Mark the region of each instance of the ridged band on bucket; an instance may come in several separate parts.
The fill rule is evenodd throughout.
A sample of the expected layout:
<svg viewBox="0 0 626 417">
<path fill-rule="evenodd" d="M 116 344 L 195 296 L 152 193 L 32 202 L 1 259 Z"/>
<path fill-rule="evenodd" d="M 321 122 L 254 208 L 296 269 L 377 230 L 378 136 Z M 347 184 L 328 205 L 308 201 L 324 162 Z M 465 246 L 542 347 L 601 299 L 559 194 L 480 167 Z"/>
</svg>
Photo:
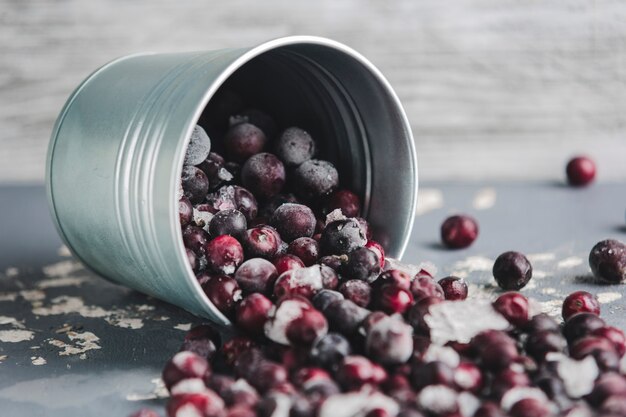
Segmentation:
<svg viewBox="0 0 626 417">
<path fill-rule="evenodd" d="M 363 213 L 372 226 L 375 238 L 385 245 L 388 256 L 401 257 L 411 232 L 417 193 L 417 161 L 410 126 L 398 99 L 386 80 L 372 64 L 350 48 L 328 39 L 299 36 L 278 39 L 250 48 L 167 54 L 143 54 L 121 58 L 102 67 L 87 78 L 71 95 L 57 119 L 49 147 L 47 165 L 47 186 L 49 203 L 59 233 L 74 255 L 90 268 L 108 279 L 174 304 L 223 326 L 230 323 L 207 299 L 188 264 L 178 219 L 177 190 L 185 152 L 191 132 L 212 96 L 227 80 L 248 83 L 257 95 L 271 94 L 275 110 L 287 115 L 298 112 L 319 119 L 320 141 L 327 154 L 323 156 L 336 164 L 342 177 L 363 198 Z"/>
</svg>

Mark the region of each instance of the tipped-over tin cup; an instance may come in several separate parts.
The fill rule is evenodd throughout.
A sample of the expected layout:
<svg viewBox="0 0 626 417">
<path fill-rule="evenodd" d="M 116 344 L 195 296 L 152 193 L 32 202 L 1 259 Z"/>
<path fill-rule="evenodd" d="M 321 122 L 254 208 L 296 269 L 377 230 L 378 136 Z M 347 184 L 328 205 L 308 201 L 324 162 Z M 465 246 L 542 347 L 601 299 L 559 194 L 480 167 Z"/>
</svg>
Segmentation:
<svg viewBox="0 0 626 417">
<path fill-rule="evenodd" d="M 261 108 L 276 118 L 306 125 L 322 149 L 321 156 L 336 163 L 343 183 L 362 197 L 363 215 L 371 224 L 375 238 L 382 243 L 390 257 L 401 257 L 412 229 L 417 192 L 417 161 L 410 127 L 398 98 L 384 77 L 369 61 L 353 50 L 335 41 L 316 37 L 295 36 L 273 40 L 255 47 L 201 52 L 132 55 L 114 61 L 93 72 L 71 95 L 56 121 L 48 151 L 47 168 L 47 187 L 49 203 L 59 234 L 76 257 L 95 272 L 111 280 L 181 307 L 216 324 L 227 326 L 231 323 L 205 296 L 187 260 L 179 223 L 177 191 L 185 153 L 193 127 L 198 122 L 214 94 L 225 83 L 249 94 Z"/>
</svg>

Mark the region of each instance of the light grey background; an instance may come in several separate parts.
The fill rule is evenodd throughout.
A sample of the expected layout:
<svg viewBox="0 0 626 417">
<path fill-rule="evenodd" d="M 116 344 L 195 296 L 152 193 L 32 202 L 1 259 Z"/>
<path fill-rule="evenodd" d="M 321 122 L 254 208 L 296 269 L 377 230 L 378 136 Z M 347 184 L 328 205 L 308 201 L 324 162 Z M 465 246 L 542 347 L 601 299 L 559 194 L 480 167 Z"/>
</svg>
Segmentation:
<svg viewBox="0 0 626 417">
<path fill-rule="evenodd" d="M 53 121 L 72 89 L 95 68 L 116 57 L 134 52 L 193 50 L 252 45 L 274 37 L 297 34 L 322 35 L 346 43 L 370 58 L 388 77 L 406 107 L 418 146 L 421 179 L 553 180 L 562 178 L 565 161 L 574 153 L 590 153 L 597 161 L 602 182 L 626 179 L 626 4 L 621 1 L 503 0 L 410 0 L 388 1 L 368 0 L 265 1 L 65 0 L 0 0 L 0 182 L 42 182 L 46 147 Z"/>
</svg>

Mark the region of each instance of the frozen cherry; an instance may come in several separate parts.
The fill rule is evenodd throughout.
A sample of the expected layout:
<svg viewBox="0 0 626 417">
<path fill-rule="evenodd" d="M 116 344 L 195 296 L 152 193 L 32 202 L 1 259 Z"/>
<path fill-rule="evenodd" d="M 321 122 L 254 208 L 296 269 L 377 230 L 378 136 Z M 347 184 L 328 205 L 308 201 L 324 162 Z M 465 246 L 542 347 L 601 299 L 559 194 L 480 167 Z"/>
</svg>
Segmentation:
<svg viewBox="0 0 626 417">
<path fill-rule="evenodd" d="M 548 405 L 546 401 L 543 401 L 536 398 L 528 397 L 529 398 L 524 398 L 516 402 L 510 409 L 509 414 L 513 417 L 548 417 L 553 415 L 552 411 Z"/>
<path fill-rule="evenodd" d="M 190 351 L 204 358 L 209 361 L 213 358 L 221 341 L 221 338 L 218 332 L 208 325 L 200 325 L 193 328 L 186 334 L 182 345 L 179 351 Z"/>
<path fill-rule="evenodd" d="M 402 314 L 408 310 L 413 303 L 414 299 L 410 291 L 394 284 L 387 284 L 382 286 L 376 296 L 377 306 L 383 311 L 389 314 L 396 314 L 394 313 Z"/>
<path fill-rule="evenodd" d="M 258 213 L 258 204 L 256 199 L 252 193 L 245 188 L 238 186 L 233 186 L 233 197 L 236 209 L 240 211 L 246 218 L 247 221 L 249 222 L 256 218 Z"/>
<path fill-rule="evenodd" d="M 605 321 L 595 314 L 583 312 L 584 313 L 578 313 L 570 317 L 565 323 L 563 327 L 563 334 L 570 344 L 583 337 L 589 335 L 594 331 L 605 326 Z"/>
<path fill-rule="evenodd" d="M 221 417 L 224 412 L 224 401 L 212 391 L 208 389 L 202 392 L 197 392 L 173 396 L 167 404 L 167 413 L 168 417 L 185 417 L 190 416 L 213 417 Z"/>
<path fill-rule="evenodd" d="M 599 406 L 609 397 L 617 395 L 626 395 L 626 377 L 623 376 L 615 372 L 608 372 L 599 376 L 595 383 L 593 390 L 586 398 L 589 403 L 595 406 Z"/>
<path fill-rule="evenodd" d="M 192 221 L 193 217 L 193 207 L 190 201 L 186 196 L 182 196 L 179 201 L 178 208 L 179 216 L 179 220 L 182 227 L 186 226 Z"/>
<path fill-rule="evenodd" d="M 346 189 L 342 189 L 336 191 L 329 195 L 325 202 L 325 212 L 329 213 L 336 209 L 340 209 L 343 215 L 350 218 L 359 216 L 361 208 L 361 203 L 359 197 L 351 191 Z"/>
<path fill-rule="evenodd" d="M 622 357 L 626 352 L 626 337 L 623 331 L 615 327 L 611 326 L 606 326 L 593 330 L 591 333 L 591 335 L 603 338 L 609 340 L 614 346 L 620 357 Z"/>
<path fill-rule="evenodd" d="M 325 255 L 340 255 L 347 254 L 360 247 L 362 247 L 368 242 L 365 234 L 358 221 L 354 219 L 347 219 L 343 220 L 337 220 L 330 223 L 326 226 L 321 235 L 320 244 L 321 252 Z"/>
<path fill-rule="evenodd" d="M 443 223 L 441 227 L 441 239 L 445 246 L 454 249 L 465 248 L 471 245 L 477 237 L 479 232 L 478 225 L 475 219 L 466 215 L 456 215 L 447 218 Z"/>
<path fill-rule="evenodd" d="M 451 300 L 453 301 L 466 299 L 468 294 L 468 287 L 466 281 L 460 278 L 454 276 L 450 276 L 442 279 L 437 282 L 443 290 L 444 294 L 446 300 Z"/>
<path fill-rule="evenodd" d="M 401 364 L 407 361 L 413 352 L 413 329 L 400 318 L 396 317 L 383 317 L 372 324 L 367 331 L 365 347 L 368 356 L 381 363 L 388 365 L 394 365 Z"/>
<path fill-rule="evenodd" d="M 372 250 L 377 255 L 380 262 L 381 269 L 385 268 L 385 252 L 383 247 L 377 242 L 370 239 L 366 244 L 365 247 L 368 249 Z"/>
<path fill-rule="evenodd" d="M 432 305 L 437 304 L 443 301 L 441 297 L 430 296 L 429 297 L 425 297 L 417 301 L 414 305 L 409 308 L 407 317 L 408 321 L 413 327 L 417 331 L 423 333 L 428 334 L 429 328 L 424 318 L 428 313 L 429 309 Z"/>
<path fill-rule="evenodd" d="M 234 337 L 223 344 L 221 351 L 222 356 L 226 364 L 230 366 L 233 366 L 238 358 L 239 358 L 246 352 L 254 348 L 255 344 L 252 340 L 246 337 L 237 336 L 239 337 Z"/>
<path fill-rule="evenodd" d="M 202 286 L 204 292 L 215 307 L 223 313 L 229 315 L 233 310 L 237 302 L 241 300 L 242 297 L 241 290 L 235 279 L 225 275 L 217 275 L 219 276 L 214 276 Z"/>
<path fill-rule="evenodd" d="M 254 293 L 243 299 L 236 309 L 236 322 L 238 327 L 244 331 L 254 335 L 262 335 L 264 331 L 264 326 L 268 319 L 270 309 L 273 307 L 273 303 L 266 297 L 259 293 Z"/>
<path fill-rule="evenodd" d="M 586 336 L 579 339 L 570 347 L 570 357 L 577 359 L 582 359 L 589 355 L 593 356 L 600 369 L 605 370 L 616 370 L 619 366 L 619 360 L 620 358 L 613 343 L 604 338 L 595 336 Z"/>
<path fill-rule="evenodd" d="M 258 364 L 258 366 L 253 367 L 250 371 L 251 375 L 249 379 L 250 384 L 263 393 L 283 383 L 287 382 L 288 378 L 287 370 L 282 365 L 265 360 Z"/>
<path fill-rule="evenodd" d="M 233 180 L 234 176 L 225 166 L 225 162 L 223 157 L 217 153 L 211 152 L 208 156 L 205 161 L 198 165 L 198 166 L 207 176 L 209 183 L 209 190 L 215 190 L 225 183 Z"/>
<path fill-rule="evenodd" d="M 364 247 L 360 247 L 352 251 L 348 255 L 348 261 L 343 266 L 341 270 L 342 274 L 348 278 L 362 280 L 371 283 L 376 280 L 381 271 L 380 262 L 378 257 L 375 252 Z"/>
<path fill-rule="evenodd" d="M 187 225 L 183 230 L 183 240 L 185 247 L 191 249 L 197 254 L 204 254 L 205 246 L 209 237 L 207 233 L 201 228 L 193 225 Z"/>
<path fill-rule="evenodd" d="M 500 370 L 506 368 L 519 357 L 519 353 L 515 341 L 504 332 L 492 330 L 488 330 L 480 333 L 472 339 L 471 344 L 474 349 L 477 353 L 484 368 L 488 370 Z"/>
<path fill-rule="evenodd" d="M 233 274 L 244 258 L 244 253 L 241 244 L 233 237 L 229 235 L 221 235 L 208 242 L 205 246 L 205 252 L 207 261 L 207 265 L 213 272 L 224 274 Z"/>
<path fill-rule="evenodd" d="M 517 327 L 522 327 L 527 324 L 530 318 L 529 315 L 529 301 L 523 294 L 516 292 L 508 292 L 499 296 L 493 303 L 494 309 L 507 319 L 511 324 Z"/>
<path fill-rule="evenodd" d="M 247 257 L 252 257 L 273 258 L 279 250 L 282 241 L 280 236 L 276 230 L 269 226 L 257 226 L 247 230 L 242 239 L 243 246 Z"/>
<path fill-rule="evenodd" d="M 407 290 L 410 290 L 412 279 L 411 275 L 404 271 L 397 269 L 390 269 L 381 273 L 381 274 L 375 282 L 375 285 L 379 287 L 386 284 L 393 284 Z"/>
<path fill-rule="evenodd" d="M 567 178 L 570 185 L 577 186 L 586 186 L 594 180 L 596 173 L 596 166 L 592 159 L 585 156 L 578 156 L 569 161 L 566 167 Z"/>
<path fill-rule="evenodd" d="M 483 402 L 477 409 L 472 417 L 509 417 L 496 403 L 492 402 Z"/>
<path fill-rule="evenodd" d="M 305 298 L 310 299 L 319 291 L 323 289 L 323 275 L 320 265 L 314 265 L 310 267 L 290 270 L 280 275 L 275 282 L 273 290 L 274 299 L 279 300 L 286 296 L 297 295 Z"/>
<path fill-rule="evenodd" d="M 301 268 L 305 267 L 305 266 L 301 259 L 294 255 L 289 254 L 279 255 L 272 261 L 279 275 L 289 270 Z"/>
<path fill-rule="evenodd" d="M 496 260 L 493 267 L 493 275 L 498 285 L 505 290 L 519 290 L 524 287 L 528 283 L 532 276 L 532 266 L 526 257 L 522 253 L 511 251 L 500 254 Z"/>
<path fill-rule="evenodd" d="M 259 153 L 250 157 L 245 163 L 242 168 L 241 177 L 243 185 L 255 194 L 264 198 L 268 198 L 280 193 L 285 183 L 286 174 L 285 169 L 281 161 L 275 155 L 268 153 Z"/>
<path fill-rule="evenodd" d="M 496 371 L 491 381 L 491 390 L 493 397 L 501 399 L 505 393 L 511 389 L 516 388 L 526 387 L 531 385 L 531 381 L 527 373 L 522 370 L 511 367 L 509 367 Z"/>
<path fill-rule="evenodd" d="M 420 300 L 427 297 L 434 297 L 442 299 L 445 299 L 445 294 L 443 289 L 441 285 L 432 278 L 428 276 L 416 276 L 412 282 L 410 286 L 410 291 L 416 301 Z"/>
<path fill-rule="evenodd" d="M 320 311 L 325 312 L 326 308 L 332 303 L 336 301 L 344 300 L 346 298 L 339 292 L 327 289 L 323 289 L 313 296 L 312 302 L 314 306 Z"/>
<path fill-rule="evenodd" d="M 184 165 L 197 165 L 203 162 L 209 154 L 211 147 L 211 141 L 204 129 L 200 125 L 194 126 L 186 152 L 184 160 Z"/>
<path fill-rule="evenodd" d="M 350 355 L 352 350 L 350 344 L 346 338 L 340 334 L 331 332 L 317 340 L 313 345 L 310 351 L 310 357 L 313 363 L 326 369 L 336 369 L 346 356 Z"/>
<path fill-rule="evenodd" d="M 527 354 L 529 355 L 538 361 L 543 361 L 546 355 L 551 352 L 563 352 L 567 346 L 567 343 L 563 336 L 557 332 L 544 330 L 530 333 L 526 341 L 525 346 Z"/>
<path fill-rule="evenodd" d="M 478 366 L 471 362 L 461 362 L 454 371 L 454 382 L 461 390 L 468 391 L 475 393 L 479 392 L 483 385 L 483 374 Z"/>
<path fill-rule="evenodd" d="M 345 281 L 339 288 L 339 291 L 343 294 L 345 298 L 352 301 L 356 304 L 362 307 L 366 307 L 370 304 L 372 290 L 370 286 L 366 282 L 356 279 Z"/>
<path fill-rule="evenodd" d="M 313 234 L 315 229 L 316 219 L 311 209 L 307 206 L 301 204 L 285 203 L 278 207 L 274 212 L 270 220 L 270 224 L 275 228 L 286 242 L 290 242 L 298 238 L 305 237 L 310 238 Z"/>
<path fill-rule="evenodd" d="M 277 270 L 273 264 L 265 259 L 261 258 L 251 258 L 242 263 L 235 273 L 234 278 L 245 293 L 252 293 L 256 292 L 266 294 L 270 294 L 272 290 L 275 281 L 278 276 Z"/>
<path fill-rule="evenodd" d="M 241 236 L 247 230 L 247 224 L 245 216 L 240 211 L 233 209 L 226 210 L 222 210 L 214 215 L 209 224 L 209 232 L 211 236 L 230 235 L 236 237 Z"/>
<path fill-rule="evenodd" d="M 618 284 L 626 281 L 626 245 L 618 240 L 611 239 L 607 239 L 596 244 L 592 249 L 589 256 L 589 264 L 594 275 L 599 280 L 608 284 Z"/>
<path fill-rule="evenodd" d="M 560 332 L 560 326 L 558 322 L 554 319 L 545 313 L 541 313 L 536 315 L 531 318 L 526 327 L 527 332 L 531 333 L 543 331 Z"/>
<path fill-rule="evenodd" d="M 288 253 L 297 257 L 303 262 L 305 266 L 310 266 L 316 263 L 318 259 L 319 255 L 319 245 L 317 241 L 309 237 L 301 237 L 294 240 L 288 245 L 287 252 Z"/>
<path fill-rule="evenodd" d="M 337 372 L 337 379 L 344 388 L 349 390 L 358 389 L 367 384 L 377 385 L 383 382 L 387 377 L 385 370 L 365 357 L 356 355 L 345 357 Z"/>
<path fill-rule="evenodd" d="M 181 175 L 181 182 L 184 194 L 193 204 L 196 204 L 202 202 L 208 193 L 209 183 L 206 174 L 198 168 L 194 166 L 184 166 Z"/>
<path fill-rule="evenodd" d="M 228 156 L 235 161 L 240 162 L 244 162 L 250 157 L 261 152 L 264 148 L 267 142 L 267 138 L 261 129 L 254 125 L 249 123 L 239 123 L 230 127 L 225 136 L 224 141 Z"/>
<path fill-rule="evenodd" d="M 303 163 L 294 170 L 293 176 L 297 194 L 306 200 L 320 197 L 330 193 L 338 186 L 339 179 L 337 171 L 333 164 L 327 161 L 311 159 Z"/>
<path fill-rule="evenodd" d="M 322 313 L 315 309 L 311 308 L 312 309 L 303 310 L 301 315 L 290 322 L 286 328 L 286 335 L 289 341 L 295 345 L 309 346 L 316 340 L 327 333 L 328 329 L 328 324 L 326 319 Z"/>
<path fill-rule="evenodd" d="M 316 151 L 315 143 L 309 133 L 297 127 L 290 127 L 281 134 L 276 144 L 276 155 L 288 166 L 297 166 L 312 158 Z"/>
<path fill-rule="evenodd" d="M 181 351 L 174 355 L 166 364 L 162 373 L 162 379 L 166 387 L 169 389 L 181 380 L 191 378 L 203 378 L 211 371 L 207 360 L 192 352 L 188 351 Z"/>
<path fill-rule="evenodd" d="M 576 291 L 567 296 L 563 302 L 562 309 L 562 315 L 564 320 L 566 320 L 573 315 L 577 313 L 584 312 L 592 313 L 600 316 L 600 305 L 596 297 L 592 294 L 585 291 Z"/>
</svg>

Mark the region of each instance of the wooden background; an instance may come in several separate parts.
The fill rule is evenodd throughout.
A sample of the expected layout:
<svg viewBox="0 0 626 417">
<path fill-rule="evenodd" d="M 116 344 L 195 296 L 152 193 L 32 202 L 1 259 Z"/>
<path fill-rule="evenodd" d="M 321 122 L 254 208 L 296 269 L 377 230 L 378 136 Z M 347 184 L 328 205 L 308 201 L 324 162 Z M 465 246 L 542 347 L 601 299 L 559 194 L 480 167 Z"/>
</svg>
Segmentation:
<svg viewBox="0 0 626 417">
<path fill-rule="evenodd" d="M 371 59 L 388 77 L 407 109 L 418 147 L 421 179 L 550 180 L 561 179 L 565 161 L 572 153 L 587 152 L 598 161 L 602 181 L 626 179 L 626 4 L 622 1 L 504 0 L 407 0 L 391 1 L 369 0 L 264 1 L 66 0 L 0 0 L 0 182 L 42 182 L 46 146 L 53 121 L 69 93 L 92 70 L 117 56 L 142 51 L 192 50 L 251 45 L 271 38 L 295 34 L 323 35 L 350 45 Z"/>
</svg>

